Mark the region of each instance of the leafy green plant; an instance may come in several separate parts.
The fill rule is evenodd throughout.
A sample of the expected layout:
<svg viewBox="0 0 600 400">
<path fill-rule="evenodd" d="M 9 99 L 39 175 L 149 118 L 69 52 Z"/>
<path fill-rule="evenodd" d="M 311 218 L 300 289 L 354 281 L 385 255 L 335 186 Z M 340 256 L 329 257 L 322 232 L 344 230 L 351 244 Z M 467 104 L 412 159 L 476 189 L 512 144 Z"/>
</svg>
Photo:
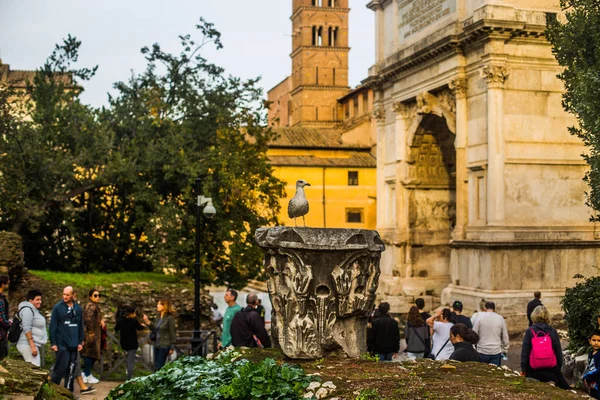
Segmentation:
<svg viewBox="0 0 600 400">
<path fill-rule="evenodd" d="M 579 348 L 588 344 L 587 337 L 598 325 L 597 317 L 600 313 L 600 296 L 597 295 L 600 293 L 600 276 L 585 278 L 581 275 L 576 275 L 575 278 L 584 279 L 571 288 L 566 288 L 565 295 L 561 300 L 561 305 L 565 313 L 565 319 L 567 323 L 570 342 L 569 347 L 573 349 Z"/>
<path fill-rule="evenodd" d="M 378 356 L 367 352 L 360 355 L 360 359 L 362 360 L 378 362 L 379 360 Z"/>
<path fill-rule="evenodd" d="M 381 400 L 382 398 L 379 393 L 377 389 L 364 389 L 359 392 L 359 393 L 355 400 Z"/>
<path fill-rule="evenodd" d="M 237 400 L 266 399 L 299 399 L 314 378 L 306 375 L 302 368 L 285 364 L 279 365 L 271 358 L 255 363 L 238 357 L 242 355 L 233 349 L 220 354 L 215 360 L 207 360 L 200 357 L 186 357 L 166 365 L 163 369 L 147 377 L 135 378 L 115 388 L 109 393 L 108 400 L 165 400 L 170 399 L 208 400 L 233 399 Z"/>
</svg>

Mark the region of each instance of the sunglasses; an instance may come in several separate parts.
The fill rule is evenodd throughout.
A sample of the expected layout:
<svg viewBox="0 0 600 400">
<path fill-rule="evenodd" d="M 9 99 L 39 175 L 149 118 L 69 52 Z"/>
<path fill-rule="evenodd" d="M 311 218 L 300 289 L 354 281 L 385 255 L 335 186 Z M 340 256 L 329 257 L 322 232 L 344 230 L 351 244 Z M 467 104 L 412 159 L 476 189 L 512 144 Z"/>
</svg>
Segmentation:
<svg viewBox="0 0 600 400">
<path fill-rule="evenodd" d="M 94 298 L 98 298 L 102 296 L 98 293 L 97 294 L 93 294 L 92 297 Z"/>
</svg>

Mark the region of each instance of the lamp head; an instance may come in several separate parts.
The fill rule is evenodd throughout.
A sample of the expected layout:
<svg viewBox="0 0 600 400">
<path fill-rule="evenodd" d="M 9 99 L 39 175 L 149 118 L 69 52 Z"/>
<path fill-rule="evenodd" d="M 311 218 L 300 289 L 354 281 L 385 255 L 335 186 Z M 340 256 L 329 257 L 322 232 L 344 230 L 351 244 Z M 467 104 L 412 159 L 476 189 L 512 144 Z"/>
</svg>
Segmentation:
<svg viewBox="0 0 600 400">
<path fill-rule="evenodd" d="M 216 210 L 212 203 L 212 200 L 209 200 L 205 207 L 203 209 L 203 215 L 208 218 L 210 219 L 214 217 L 216 213 Z"/>
</svg>

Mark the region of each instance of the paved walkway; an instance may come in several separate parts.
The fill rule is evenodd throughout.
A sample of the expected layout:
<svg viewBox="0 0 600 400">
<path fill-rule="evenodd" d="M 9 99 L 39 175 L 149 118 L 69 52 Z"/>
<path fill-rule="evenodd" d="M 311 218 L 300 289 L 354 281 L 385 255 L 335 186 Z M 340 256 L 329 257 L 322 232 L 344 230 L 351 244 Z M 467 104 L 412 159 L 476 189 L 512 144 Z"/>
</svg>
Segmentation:
<svg viewBox="0 0 600 400">
<path fill-rule="evenodd" d="M 84 395 L 80 395 L 78 386 L 76 385 L 75 393 L 74 393 L 76 397 L 85 400 L 104 400 L 112 389 L 122 383 L 122 381 L 102 381 L 97 384 L 92 385 L 98 390 L 96 392 Z"/>
</svg>

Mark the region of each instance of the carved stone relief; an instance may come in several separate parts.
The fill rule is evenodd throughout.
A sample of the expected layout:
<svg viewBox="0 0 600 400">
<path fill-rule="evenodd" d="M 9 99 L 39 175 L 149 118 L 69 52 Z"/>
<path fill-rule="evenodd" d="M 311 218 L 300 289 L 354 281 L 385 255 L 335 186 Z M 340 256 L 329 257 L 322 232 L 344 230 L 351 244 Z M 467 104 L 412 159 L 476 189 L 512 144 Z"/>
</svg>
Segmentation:
<svg viewBox="0 0 600 400">
<path fill-rule="evenodd" d="M 265 250 L 265 267 L 268 279 L 267 283 L 276 323 L 271 326 L 272 335 L 287 356 L 293 358 L 316 359 L 340 349 L 348 356 L 357 357 L 366 351 L 366 324 L 368 315 L 374 306 L 380 271 L 379 266 L 380 254 L 385 248 L 377 232 L 366 230 L 273 227 L 257 229 L 255 236 L 258 244 Z"/>
</svg>

